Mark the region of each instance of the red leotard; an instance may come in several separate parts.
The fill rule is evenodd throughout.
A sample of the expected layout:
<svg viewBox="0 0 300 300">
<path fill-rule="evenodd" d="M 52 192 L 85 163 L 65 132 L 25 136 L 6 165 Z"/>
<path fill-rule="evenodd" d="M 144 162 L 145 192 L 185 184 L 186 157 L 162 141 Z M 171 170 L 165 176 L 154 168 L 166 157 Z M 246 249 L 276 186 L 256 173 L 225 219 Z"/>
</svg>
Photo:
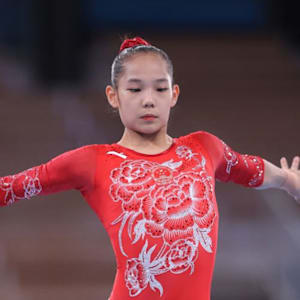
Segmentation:
<svg viewBox="0 0 300 300">
<path fill-rule="evenodd" d="M 40 193 L 47 194 L 68 189 L 78 189 L 101 220 L 110 237 L 117 261 L 117 271 L 110 300 L 124 300 L 133 298 L 138 300 L 163 299 L 173 300 L 192 299 L 209 300 L 217 243 L 218 221 L 218 211 L 215 196 L 215 179 L 226 181 L 230 180 L 248 187 L 255 187 L 263 184 L 264 162 L 259 156 L 242 155 L 234 151 L 218 138 L 206 132 L 200 131 L 178 138 L 174 138 L 172 146 L 161 154 L 149 155 L 139 153 L 116 144 L 108 145 L 89 145 L 63 154 L 46 163 L 15 175 L 0 178 L 0 205 L 11 204 L 19 199 L 31 197 Z"/>
</svg>

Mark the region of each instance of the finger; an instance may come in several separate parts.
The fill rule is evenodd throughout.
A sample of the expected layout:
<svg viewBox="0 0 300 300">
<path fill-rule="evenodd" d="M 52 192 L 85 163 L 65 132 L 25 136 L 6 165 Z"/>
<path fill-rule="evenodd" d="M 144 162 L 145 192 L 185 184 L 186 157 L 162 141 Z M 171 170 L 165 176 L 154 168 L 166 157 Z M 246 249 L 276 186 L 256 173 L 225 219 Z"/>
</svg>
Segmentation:
<svg viewBox="0 0 300 300">
<path fill-rule="evenodd" d="M 295 157 L 294 157 L 291 167 L 292 170 L 298 170 L 299 166 L 299 163 L 300 161 L 298 156 L 297 156 Z"/>
<path fill-rule="evenodd" d="M 284 169 L 288 169 L 288 165 L 287 161 L 285 157 L 283 157 L 280 159 L 281 167 Z"/>
</svg>

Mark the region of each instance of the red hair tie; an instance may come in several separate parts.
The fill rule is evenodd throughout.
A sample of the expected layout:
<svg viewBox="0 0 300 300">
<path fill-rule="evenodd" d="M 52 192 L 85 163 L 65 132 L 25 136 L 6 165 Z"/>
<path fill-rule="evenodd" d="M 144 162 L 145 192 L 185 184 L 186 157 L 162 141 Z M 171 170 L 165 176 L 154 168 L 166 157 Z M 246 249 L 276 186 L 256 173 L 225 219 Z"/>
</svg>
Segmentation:
<svg viewBox="0 0 300 300">
<path fill-rule="evenodd" d="M 135 37 L 131 39 L 128 39 L 124 40 L 120 47 L 120 49 L 119 53 L 123 51 L 124 49 L 133 47 L 141 45 L 149 46 L 152 44 L 150 44 L 145 40 L 140 37 Z"/>
</svg>

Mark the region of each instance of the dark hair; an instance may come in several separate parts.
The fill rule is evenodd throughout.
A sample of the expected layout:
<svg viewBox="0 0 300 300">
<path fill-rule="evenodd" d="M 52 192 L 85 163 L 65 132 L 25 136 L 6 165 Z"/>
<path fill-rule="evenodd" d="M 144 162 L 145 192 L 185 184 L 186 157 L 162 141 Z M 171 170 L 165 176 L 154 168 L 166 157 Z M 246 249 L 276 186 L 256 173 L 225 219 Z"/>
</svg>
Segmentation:
<svg viewBox="0 0 300 300">
<path fill-rule="evenodd" d="M 122 43 L 119 54 L 115 58 L 112 65 L 111 70 L 111 83 L 114 88 L 118 88 L 118 81 L 120 77 L 124 70 L 124 64 L 127 59 L 139 53 L 154 53 L 159 55 L 165 60 L 167 64 L 168 72 L 170 75 L 172 82 L 173 86 L 173 65 L 168 55 L 162 50 L 150 44 L 146 41 L 141 38 L 137 37 L 132 39 L 127 39 Z"/>
</svg>

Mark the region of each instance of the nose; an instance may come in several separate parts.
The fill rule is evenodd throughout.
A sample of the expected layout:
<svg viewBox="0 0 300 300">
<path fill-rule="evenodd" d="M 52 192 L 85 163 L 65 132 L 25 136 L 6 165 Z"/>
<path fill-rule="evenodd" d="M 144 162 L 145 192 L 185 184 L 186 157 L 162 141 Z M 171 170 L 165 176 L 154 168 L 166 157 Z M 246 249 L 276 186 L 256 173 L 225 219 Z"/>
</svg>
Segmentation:
<svg viewBox="0 0 300 300">
<path fill-rule="evenodd" d="M 154 99 L 151 91 L 146 91 L 144 95 L 142 104 L 144 105 L 142 106 L 146 108 L 153 107 L 155 106 L 155 101 Z"/>
</svg>

